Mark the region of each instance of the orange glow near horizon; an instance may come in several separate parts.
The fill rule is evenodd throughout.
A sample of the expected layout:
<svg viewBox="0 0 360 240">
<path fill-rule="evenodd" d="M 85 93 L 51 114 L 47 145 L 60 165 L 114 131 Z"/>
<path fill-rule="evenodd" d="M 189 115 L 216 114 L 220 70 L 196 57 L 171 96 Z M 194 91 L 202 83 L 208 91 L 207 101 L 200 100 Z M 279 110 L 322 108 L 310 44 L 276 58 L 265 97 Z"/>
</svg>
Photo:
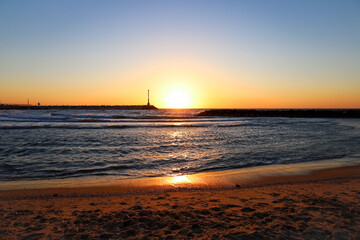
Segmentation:
<svg viewBox="0 0 360 240">
<path fill-rule="evenodd" d="M 23 83 L 20 88 L 16 81 L 2 83 L 0 88 L 1 104 L 26 104 L 29 98 L 31 104 L 41 103 L 41 105 L 141 105 L 147 103 L 147 89 L 150 89 L 150 103 L 159 108 L 356 108 L 360 107 L 359 83 L 355 84 L 351 89 L 338 82 L 326 88 L 319 84 L 305 84 L 300 81 L 290 83 L 286 86 L 281 82 L 273 82 L 264 75 L 253 75 L 245 71 L 234 75 L 222 71 L 211 65 L 206 66 L 192 62 L 181 64 L 176 68 L 166 64 L 152 65 L 148 67 L 143 67 L 144 71 L 134 73 L 103 76 L 90 76 L 85 80 L 79 76 L 76 80 L 58 83 L 57 78 L 52 82 L 46 82 L 46 78 L 40 82 L 28 77 L 28 82 L 33 84 Z"/>
</svg>

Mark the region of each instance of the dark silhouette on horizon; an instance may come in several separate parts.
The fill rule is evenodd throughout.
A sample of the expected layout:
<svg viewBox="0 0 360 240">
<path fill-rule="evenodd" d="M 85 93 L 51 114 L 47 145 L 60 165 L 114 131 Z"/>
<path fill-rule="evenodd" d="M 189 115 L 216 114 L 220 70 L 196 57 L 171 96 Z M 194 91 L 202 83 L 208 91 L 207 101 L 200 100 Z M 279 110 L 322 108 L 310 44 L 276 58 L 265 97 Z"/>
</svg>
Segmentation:
<svg viewBox="0 0 360 240">
<path fill-rule="evenodd" d="M 255 109 L 216 109 L 212 110 L 207 110 L 198 114 L 197 116 L 216 117 L 222 116 L 225 117 L 277 117 L 300 118 L 360 118 L 360 109 L 259 109 L 261 110 Z"/>
<path fill-rule="evenodd" d="M 152 105 L 150 105 L 149 90 L 148 88 L 148 100 L 147 105 L 40 105 L 39 101 L 37 105 L 30 105 L 30 103 L 29 99 L 27 99 L 27 103 L 26 105 L 22 104 L 0 104 L 0 110 L 23 110 L 27 109 L 31 110 L 50 109 L 68 109 L 89 110 L 98 110 L 107 109 L 128 110 L 157 110 L 158 108 Z"/>
<path fill-rule="evenodd" d="M 0 106 L 0 110 L 24 110 L 28 109 L 33 110 L 38 110 L 59 109 L 57 110 L 63 109 L 84 110 L 103 110 L 107 109 L 128 110 L 157 110 L 158 108 L 152 105 L 98 105 L 39 105 L 41 106 L 35 105 L 31 105 L 11 104 L 1 104 Z"/>
</svg>

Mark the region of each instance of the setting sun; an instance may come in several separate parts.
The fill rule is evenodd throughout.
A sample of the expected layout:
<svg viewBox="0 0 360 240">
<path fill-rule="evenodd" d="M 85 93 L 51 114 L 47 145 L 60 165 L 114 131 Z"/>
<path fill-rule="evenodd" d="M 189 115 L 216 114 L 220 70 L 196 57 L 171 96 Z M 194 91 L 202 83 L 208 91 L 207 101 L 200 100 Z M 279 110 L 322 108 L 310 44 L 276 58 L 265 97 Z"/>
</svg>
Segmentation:
<svg viewBox="0 0 360 240">
<path fill-rule="evenodd" d="M 191 99 L 190 94 L 186 91 L 182 89 L 174 89 L 170 91 L 169 91 L 166 97 L 165 101 L 166 107 L 171 108 L 187 108 L 191 107 Z"/>
</svg>

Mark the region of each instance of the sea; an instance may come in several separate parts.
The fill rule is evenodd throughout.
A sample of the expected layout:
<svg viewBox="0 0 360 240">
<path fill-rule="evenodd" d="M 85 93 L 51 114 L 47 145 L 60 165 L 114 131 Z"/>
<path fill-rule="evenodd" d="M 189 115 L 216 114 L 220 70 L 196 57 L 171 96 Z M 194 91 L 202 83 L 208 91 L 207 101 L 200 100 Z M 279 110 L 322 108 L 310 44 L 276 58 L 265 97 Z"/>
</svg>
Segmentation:
<svg viewBox="0 0 360 240">
<path fill-rule="evenodd" d="M 196 116 L 204 109 L 193 109 L 183 110 L 161 109 L 159 110 L 0 110 L 0 186 L 12 182 L 28 182 L 43 180 L 55 180 L 80 179 L 84 177 L 101 181 L 194 174 L 202 172 L 208 172 L 250 168 L 256 166 L 303 163 L 325 161 L 345 161 L 360 164 L 360 119 L 320 118 L 289 118 L 273 117 L 269 118 L 223 117 L 202 117 Z"/>
</svg>

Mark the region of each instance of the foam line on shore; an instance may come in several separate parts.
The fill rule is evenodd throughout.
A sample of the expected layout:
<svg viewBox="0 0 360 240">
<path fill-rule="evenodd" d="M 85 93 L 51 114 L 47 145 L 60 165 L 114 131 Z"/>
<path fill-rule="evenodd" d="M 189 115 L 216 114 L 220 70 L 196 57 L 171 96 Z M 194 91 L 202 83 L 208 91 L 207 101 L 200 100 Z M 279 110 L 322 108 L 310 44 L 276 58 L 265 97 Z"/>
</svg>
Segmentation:
<svg viewBox="0 0 360 240">
<path fill-rule="evenodd" d="M 115 180 L 111 178 L 98 180 L 91 178 L 87 178 L 60 180 L 21 181 L 5 182 L 0 183 L 0 195 L 7 195 L 22 191 L 22 194 L 34 190 L 40 193 L 66 192 L 69 193 L 94 192 L 127 192 L 167 190 L 192 189 L 242 187 L 283 183 L 289 183 L 298 181 L 319 180 L 337 178 L 348 178 L 354 176 L 358 176 L 360 172 L 360 162 L 357 160 L 343 159 L 342 160 L 322 161 L 317 162 L 262 166 L 240 169 L 201 173 L 190 175 L 180 175 L 165 177 L 159 177 L 135 179 Z"/>
</svg>

